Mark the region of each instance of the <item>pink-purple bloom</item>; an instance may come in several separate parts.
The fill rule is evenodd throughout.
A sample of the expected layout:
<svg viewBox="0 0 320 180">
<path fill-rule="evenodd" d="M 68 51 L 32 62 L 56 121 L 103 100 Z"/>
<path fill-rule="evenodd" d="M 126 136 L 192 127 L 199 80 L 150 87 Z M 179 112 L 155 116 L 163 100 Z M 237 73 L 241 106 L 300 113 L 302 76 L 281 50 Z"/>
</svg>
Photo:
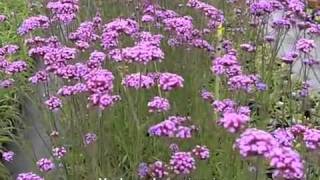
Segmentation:
<svg viewBox="0 0 320 180">
<path fill-rule="evenodd" d="M 54 147 L 52 150 L 52 155 L 56 158 L 60 159 L 66 155 L 67 151 L 65 147 L 61 146 L 62 147 Z"/>
<path fill-rule="evenodd" d="M 210 158 L 210 151 L 206 146 L 202 145 L 197 145 L 192 151 L 193 156 L 194 156 L 201 160 L 205 160 Z"/>
<path fill-rule="evenodd" d="M 163 91 L 170 91 L 177 88 L 182 88 L 183 86 L 184 78 L 176 74 L 170 73 L 161 73 L 159 78 L 159 82 L 158 83 L 160 87 Z"/>
<path fill-rule="evenodd" d="M 157 96 L 153 97 L 151 101 L 148 102 L 149 113 L 150 112 L 164 112 L 169 110 L 170 108 L 170 104 L 168 99 Z"/>
<path fill-rule="evenodd" d="M 302 38 L 298 40 L 296 44 L 296 49 L 300 51 L 301 52 L 306 53 L 310 53 L 315 47 L 316 46 L 314 41 L 315 40 Z"/>
<path fill-rule="evenodd" d="M 235 133 L 238 132 L 245 127 L 248 123 L 250 119 L 250 117 L 243 114 L 233 113 L 228 113 L 228 112 L 223 114 L 223 117 L 218 120 L 217 123 L 226 129 L 231 133 Z"/>
<path fill-rule="evenodd" d="M 94 133 L 86 133 L 84 136 L 84 141 L 85 145 L 89 145 L 95 143 L 97 139 L 97 135 Z"/>
<path fill-rule="evenodd" d="M 45 158 L 41 158 L 41 159 L 36 162 L 38 163 L 36 163 L 41 172 L 47 172 L 53 170 L 55 167 L 55 165 L 52 160 Z"/>
<path fill-rule="evenodd" d="M 24 35 L 36 29 L 42 28 L 43 29 L 48 28 L 50 24 L 49 18 L 45 16 L 41 15 L 37 16 L 35 16 L 27 18 L 20 26 L 17 31 L 18 31 L 18 34 L 23 35 Z"/>
<path fill-rule="evenodd" d="M 122 81 L 122 85 L 129 88 L 140 89 L 140 88 L 145 89 L 149 89 L 155 85 L 154 79 L 151 77 L 147 75 L 144 75 L 140 73 L 133 73 L 135 74 L 130 74 L 125 76 Z"/>
<path fill-rule="evenodd" d="M 45 100 L 45 103 L 50 110 L 52 111 L 56 111 L 62 107 L 62 100 L 59 98 L 55 96 L 51 96 L 46 102 Z"/>
<path fill-rule="evenodd" d="M 12 151 L 4 151 L 6 152 L 2 152 L 2 159 L 5 161 L 9 162 L 13 161 L 13 160 L 15 153 Z"/>
<path fill-rule="evenodd" d="M 190 152 L 175 152 L 171 157 L 170 161 L 170 165 L 172 168 L 174 173 L 176 174 L 180 174 L 185 175 L 189 174 L 195 169 L 196 169 L 195 163 L 195 159 L 192 157 L 192 153 Z"/>
<path fill-rule="evenodd" d="M 43 180 L 45 179 L 41 177 L 36 174 L 35 174 L 32 172 L 25 172 L 27 173 L 22 173 L 18 174 L 17 178 L 15 179 L 18 180 Z"/>
</svg>

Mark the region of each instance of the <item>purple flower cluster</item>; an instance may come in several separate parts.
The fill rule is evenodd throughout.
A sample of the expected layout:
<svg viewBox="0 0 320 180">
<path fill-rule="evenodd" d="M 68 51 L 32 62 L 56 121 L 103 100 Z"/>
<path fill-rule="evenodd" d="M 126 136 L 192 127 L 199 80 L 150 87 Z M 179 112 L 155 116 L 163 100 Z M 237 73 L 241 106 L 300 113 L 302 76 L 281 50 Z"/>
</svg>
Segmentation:
<svg viewBox="0 0 320 180">
<path fill-rule="evenodd" d="M 122 85 L 126 86 L 125 87 L 137 89 L 149 89 L 155 85 L 155 83 L 154 78 L 151 77 L 147 75 L 144 75 L 140 73 L 133 73 L 135 74 L 130 74 L 125 76 L 122 81 Z"/>
<path fill-rule="evenodd" d="M 235 141 L 234 148 L 238 149 L 243 157 L 258 156 L 269 157 L 273 149 L 278 146 L 278 143 L 274 137 L 270 134 L 264 131 L 253 128 L 248 128 L 241 134 L 239 138 Z"/>
<path fill-rule="evenodd" d="M 214 59 L 213 58 L 211 70 L 214 74 L 219 75 L 225 75 L 230 77 L 233 76 L 241 74 L 242 72 L 240 64 L 238 61 L 236 56 L 232 54 L 226 54 L 221 57 L 218 57 Z"/>
<path fill-rule="evenodd" d="M 228 81 L 228 85 L 231 90 L 244 90 L 244 91 L 249 93 L 253 91 L 256 86 L 256 83 L 258 78 L 254 75 L 238 75 L 231 77 Z"/>
<path fill-rule="evenodd" d="M 2 159 L 5 161 L 9 162 L 13 161 L 13 160 L 15 153 L 12 151 L 4 151 L 6 152 L 2 152 Z"/>
<path fill-rule="evenodd" d="M 57 93 L 58 95 L 63 96 L 70 96 L 85 92 L 89 91 L 88 90 L 86 85 L 82 83 L 77 83 L 77 84 L 70 86 L 64 86 L 59 89 Z"/>
<path fill-rule="evenodd" d="M 52 160 L 45 158 L 43 158 L 39 160 L 38 159 L 37 163 L 36 163 L 41 172 L 47 172 L 53 170 L 55 168 L 55 164 L 52 161 Z"/>
<path fill-rule="evenodd" d="M 52 1 L 47 4 L 47 8 L 51 11 L 54 20 L 57 21 L 67 24 L 69 23 L 77 17 L 77 13 L 79 10 L 79 4 L 78 0 L 59 0 L 55 1 Z"/>
<path fill-rule="evenodd" d="M 147 32 L 142 32 L 140 36 L 141 38 L 137 41 L 133 47 L 128 47 L 120 49 L 120 48 L 115 49 L 110 51 L 109 54 L 110 58 L 116 61 L 117 62 L 127 62 L 131 63 L 133 62 L 141 64 L 148 64 L 149 62 L 156 61 L 162 61 L 164 58 L 164 53 L 160 47 L 160 41 L 162 37 L 161 35 L 152 35 L 151 33 Z"/>
<path fill-rule="evenodd" d="M 296 59 L 298 58 L 299 54 L 297 52 L 293 51 L 286 53 L 285 55 L 281 57 L 281 59 L 284 63 L 289 64 L 293 64 Z"/>
<path fill-rule="evenodd" d="M 202 146 L 198 145 L 192 150 L 192 154 L 196 157 L 201 160 L 206 160 L 210 158 L 210 151 L 206 146 Z"/>
<path fill-rule="evenodd" d="M 214 101 L 214 97 L 213 93 L 212 93 L 209 91 L 205 89 L 202 89 L 200 93 L 201 97 L 204 101 L 206 101 L 210 103 L 213 103 Z"/>
<path fill-rule="evenodd" d="M 121 97 L 118 95 L 111 95 L 107 93 L 108 94 L 94 93 L 96 94 L 91 94 L 88 99 L 90 103 L 94 106 L 99 106 L 100 109 L 104 110 L 104 109 L 112 106 L 117 102 L 121 100 Z"/>
<path fill-rule="evenodd" d="M 1 80 L 0 83 L 0 88 L 5 88 L 3 89 L 9 88 L 13 85 L 14 81 L 13 79 L 8 79 L 4 80 Z"/>
<path fill-rule="evenodd" d="M 45 101 L 45 103 L 51 111 L 56 111 L 62 107 L 62 103 L 61 99 L 55 96 L 51 96 L 48 100 Z"/>
<path fill-rule="evenodd" d="M 180 76 L 176 74 L 165 72 L 167 73 L 161 73 L 158 81 L 159 81 L 158 83 L 160 87 L 163 91 L 170 91 L 177 88 L 182 88 L 183 86 L 184 79 Z"/>
<path fill-rule="evenodd" d="M 100 69 L 102 67 L 102 63 L 104 62 L 106 58 L 106 54 L 102 52 L 96 51 L 95 51 L 91 53 L 88 61 L 86 65 L 87 65 L 88 68 L 93 69 Z"/>
<path fill-rule="evenodd" d="M 217 27 L 218 27 L 224 23 L 224 16 L 222 11 L 218 9 L 213 6 L 206 3 L 202 2 L 198 0 L 189 0 L 187 4 L 187 6 L 200 10 L 205 16 L 209 18 L 208 28 L 213 31 L 217 29 Z"/>
<path fill-rule="evenodd" d="M 119 38 L 122 33 L 127 35 L 131 36 L 139 31 L 139 27 L 137 22 L 131 19 L 125 19 L 120 18 L 113 20 L 114 21 L 108 23 L 103 26 L 103 31 L 101 39 L 102 43 L 102 47 L 107 50 L 114 48 L 117 48 L 119 45 Z"/>
<path fill-rule="evenodd" d="M 86 81 L 85 83 L 88 89 L 91 93 L 111 93 L 113 90 L 113 82 L 114 78 L 113 73 L 105 69 L 98 69 L 96 70 L 89 71 L 91 72 L 84 77 L 84 78 Z"/>
<path fill-rule="evenodd" d="M 48 17 L 41 15 L 37 16 L 30 17 L 25 20 L 24 21 L 17 30 L 19 35 L 24 35 L 36 29 L 43 28 L 41 29 L 45 29 L 49 27 L 50 26 L 50 22 Z"/>
<path fill-rule="evenodd" d="M 81 50 L 89 48 L 91 43 L 99 39 L 99 35 L 96 34 L 96 27 L 95 23 L 90 21 L 86 21 L 86 22 L 81 23 L 77 30 L 76 31 L 69 34 L 69 39 L 75 42 L 78 49 L 82 49 Z"/>
<path fill-rule="evenodd" d="M 242 114 L 235 113 L 231 113 L 227 112 L 228 113 L 224 113 L 222 118 L 220 118 L 217 122 L 218 124 L 226 129 L 231 133 L 235 133 L 238 132 L 246 126 L 250 119 L 250 117 L 246 115 Z"/>
<path fill-rule="evenodd" d="M 62 147 L 54 147 L 52 150 L 52 155 L 56 158 L 60 159 L 66 155 L 67 151 L 65 147 L 61 146 Z"/>
<path fill-rule="evenodd" d="M 2 14 L 0 14 L 0 23 L 2 23 L 6 21 L 7 20 L 7 16 L 6 16 Z"/>
<path fill-rule="evenodd" d="M 84 136 L 84 143 L 85 145 L 89 145 L 95 143 L 97 139 L 97 135 L 94 133 L 86 133 Z"/>
<path fill-rule="evenodd" d="M 18 180 L 43 180 L 45 179 L 41 177 L 36 174 L 35 174 L 32 172 L 25 172 L 27 173 L 22 173 L 18 174 L 17 178 L 15 179 Z"/>
<path fill-rule="evenodd" d="M 313 150 L 318 150 L 320 147 L 320 130 L 316 129 L 306 129 L 304 133 L 303 134 L 303 139 L 305 143 L 305 145 L 308 149 Z"/>
<path fill-rule="evenodd" d="M 298 40 L 296 44 L 296 49 L 303 53 L 310 53 L 315 47 L 316 46 L 314 41 L 315 40 L 302 38 Z"/>
<path fill-rule="evenodd" d="M 47 72 L 45 71 L 39 71 L 37 72 L 33 75 L 33 76 L 28 79 L 30 83 L 31 82 L 33 84 L 37 84 L 41 82 L 46 82 L 48 80 L 48 76 L 49 77 Z"/>
<path fill-rule="evenodd" d="M 279 128 L 275 130 L 271 133 L 278 142 L 280 144 L 283 146 L 289 147 L 293 147 L 294 139 L 295 141 L 295 136 L 291 133 L 290 129 L 287 129 Z"/>
<path fill-rule="evenodd" d="M 148 132 L 150 136 L 167 137 L 171 138 L 175 137 L 177 138 L 184 139 L 191 138 L 192 136 L 192 132 L 195 131 L 195 127 L 193 125 L 189 126 L 187 126 L 185 125 L 189 119 L 190 118 L 185 117 L 175 116 L 170 116 L 165 120 L 157 124 L 150 127 L 148 131 Z"/>
<path fill-rule="evenodd" d="M 192 153 L 188 152 L 175 152 L 171 157 L 170 162 L 170 166 L 171 166 L 174 173 L 177 174 L 184 174 L 182 175 L 190 174 L 192 170 L 196 169 L 195 164 L 195 160 L 192 155 Z"/>
<path fill-rule="evenodd" d="M 304 162 L 298 152 L 297 152 L 290 148 L 286 147 L 277 147 L 272 150 L 269 156 L 270 166 L 272 168 L 274 168 L 273 175 L 275 177 L 283 177 L 286 179 L 304 179 Z"/>
<path fill-rule="evenodd" d="M 164 112 L 169 110 L 170 108 L 170 104 L 168 99 L 157 96 L 153 97 L 151 101 L 148 102 L 149 113 L 150 112 Z"/>
</svg>

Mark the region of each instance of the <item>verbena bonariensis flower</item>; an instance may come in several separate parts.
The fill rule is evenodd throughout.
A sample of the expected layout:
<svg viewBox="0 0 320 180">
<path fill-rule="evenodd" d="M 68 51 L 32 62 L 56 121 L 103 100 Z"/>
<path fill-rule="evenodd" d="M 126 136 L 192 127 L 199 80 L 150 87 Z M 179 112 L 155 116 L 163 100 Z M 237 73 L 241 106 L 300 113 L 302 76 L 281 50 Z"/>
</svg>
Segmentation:
<svg viewBox="0 0 320 180">
<path fill-rule="evenodd" d="M 35 174 L 32 172 L 25 172 L 27 173 L 22 173 L 18 174 L 17 178 L 15 179 L 18 180 L 43 180 L 45 179 L 41 177 L 36 174 Z"/>
<path fill-rule="evenodd" d="M 86 133 L 84 136 L 84 143 L 85 145 L 89 145 L 95 143 L 97 139 L 97 135 L 94 133 Z"/>
<path fill-rule="evenodd" d="M 62 107 L 62 102 L 60 98 L 59 100 L 59 98 L 55 96 L 51 96 L 48 100 L 45 101 L 45 103 L 47 106 L 51 111 L 56 111 Z"/>
<path fill-rule="evenodd" d="M 111 59 L 116 61 L 117 62 L 122 62 L 122 61 L 131 63 L 133 62 L 143 64 L 147 64 L 152 61 L 157 61 L 161 62 L 164 58 L 164 53 L 160 47 L 160 41 L 162 37 L 161 35 L 152 35 L 148 32 L 144 32 L 144 35 L 140 35 L 140 36 L 134 46 L 120 49 L 116 49 L 109 51 L 109 55 Z M 145 35 L 148 34 L 150 35 Z"/>
<path fill-rule="evenodd" d="M 96 69 L 94 70 L 93 70 L 88 74 L 84 77 L 86 86 L 91 93 L 111 93 L 113 89 L 113 82 L 114 78 L 113 73 L 105 69 Z"/>
<path fill-rule="evenodd" d="M 8 74 L 14 74 L 22 72 L 27 70 L 27 63 L 25 61 L 19 60 L 17 61 L 13 61 L 15 62 L 9 63 L 10 64 L 6 67 L 5 72 Z"/>
<path fill-rule="evenodd" d="M 103 48 L 107 50 L 118 47 L 119 45 L 119 41 L 118 39 L 122 32 L 123 33 L 130 36 L 131 36 L 139 31 L 139 26 L 137 22 L 131 19 L 128 19 L 118 18 L 108 23 L 103 26 L 103 31 L 101 39 Z"/>
<path fill-rule="evenodd" d="M 298 40 L 296 44 L 296 49 L 300 51 L 301 52 L 306 53 L 310 53 L 315 47 L 316 46 L 314 41 L 315 40 L 302 38 Z"/>
<path fill-rule="evenodd" d="M 10 62 L 3 57 L 0 56 L 0 72 L 3 71 L 5 71 L 8 66 L 9 66 Z"/>
<path fill-rule="evenodd" d="M 206 51 L 211 52 L 215 49 L 214 48 L 210 43 L 209 45 L 209 42 L 203 39 L 199 38 L 195 39 L 192 39 L 190 43 L 192 46 L 198 48 L 208 50 Z"/>
<path fill-rule="evenodd" d="M 309 128 L 311 129 L 306 129 L 304 133 L 303 134 L 303 139 L 305 143 L 305 145 L 308 149 L 313 150 L 318 150 L 320 147 L 320 130 L 316 129 L 313 129 Z"/>
<path fill-rule="evenodd" d="M 289 130 L 295 137 L 302 136 L 303 136 L 303 135 L 308 128 L 308 127 L 305 126 L 301 124 L 296 124 L 292 125 L 289 129 Z"/>
<path fill-rule="evenodd" d="M 302 83 L 302 87 L 299 92 L 300 97 L 307 97 L 308 96 L 310 92 L 308 91 L 310 91 L 310 87 L 311 87 L 309 82 L 306 81 Z"/>
<path fill-rule="evenodd" d="M 18 46 L 14 44 L 8 44 L 6 45 L 1 48 L 0 49 L 0 54 L 1 56 L 10 55 L 14 54 L 20 49 L 19 46 Z"/>
<path fill-rule="evenodd" d="M 193 126 L 187 126 L 183 125 L 190 119 L 188 117 L 174 116 L 170 116 L 165 120 L 157 124 L 150 127 L 148 131 L 149 136 L 168 137 L 172 138 L 174 137 L 183 139 L 190 138 L 192 137 L 192 133 L 196 128 Z"/>
<path fill-rule="evenodd" d="M 153 178 L 163 178 L 169 175 L 168 168 L 169 170 L 168 165 L 167 166 L 164 162 L 160 161 L 155 161 L 155 162 L 149 165 L 149 170 L 148 175 Z"/>
<path fill-rule="evenodd" d="M 256 47 L 255 46 L 251 44 L 245 43 L 246 44 L 241 44 L 240 47 L 241 49 L 247 52 L 255 52 L 256 51 Z"/>
<path fill-rule="evenodd" d="M 102 63 L 104 62 L 106 58 L 106 54 L 102 52 L 96 51 L 95 51 L 91 53 L 89 59 L 87 63 L 86 62 L 87 67 L 91 69 L 100 68 L 102 67 Z"/>
<path fill-rule="evenodd" d="M 165 72 L 167 73 L 161 73 L 158 82 L 158 84 L 163 91 L 170 91 L 177 88 L 182 88 L 183 86 L 184 78 L 176 74 Z"/>
<path fill-rule="evenodd" d="M 273 135 L 280 145 L 288 147 L 293 147 L 294 139 L 295 141 L 295 136 L 291 133 L 290 129 L 279 128 L 271 132 L 272 136 Z"/>
<path fill-rule="evenodd" d="M 86 22 L 82 22 L 76 31 L 69 34 L 69 39 L 77 43 L 75 44 L 87 44 L 84 46 L 76 46 L 80 49 L 87 49 L 90 45 L 93 42 L 100 38 L 99 35 L 96 34 L 96 26 L 94 22 L 88 21 L 84 21 Z"/>
<path fill-rule="evenodd" d="M 271 5 L 270 1 L 264 0 L 257 0 L 259 1 L 255 1 L 250 4 L 250 13 L 256 16 L 260 16 L 269 14 L 274 10 L 272 4 Z"/>
<path fill-rule="evenodd" d="M 157 96 L 156 96 L 152 98 L 148 103 L 149 112 L 164 112 L 169 110 L 170 108 L 170 104 L 168 99 Z"/>
<path fill-rule="evenodd" d="M 189 174 L 195 169 L 196 169 L 195 163 L 195 159 L 192 157 L 192 153 L 190 152 L 175 152 L 171 157 L 170 161 L 170 165 L 172 169 L 175 174 L 180 174 L 185 175 Z"/>
<path fill-rule="evenodd" d="M 32 76 L 28 79 L 30 83 L 31 82 L 33 84 L 37 84 L 41 82 L 46 82 L 48 79 L 48 73 L 45 71 L 39 71 L 37 72 Z"/>
<path fill-rule="evenodd" d="M 294 51 L 291 51 L 287 53 L 283 56 L 281 58 L 282 61 L 287 64 L 293 64 L 296 59 L 297 59 L 299 54 L 298 53 Z"/>
<path fill-rule="evenodd" d="M 13 85 L 14 81 L 14 79 L 5 79 L 7 80 L 3 80 L 1 81 L 0 79 L 0 88 L 9 88 Z"/>
<path fill-rule="evenodd" d="M 222 126 L 226 129 L 231 133 L 235 133 L 238 132 L 246 126 L 250 120 L 250 117 L 243 114 L 233 113 L 226 112 L 228 113 L 224 113 L 222 118 L 221 118 L 216 122 L 221 126 Z"/>
<path fill-rule="evenodd" d="M 304 12 L 305 8 L 305 3 L 303 1 L 299 0 L 288 0 L 287 2 L 287 6 L 289 9 L 291 11 L 298 14 Z"/>
<path fill-rule="evenodd" d="M 220 57 L 218 57 L 212 60 L 212 65 L 211 70 L 214 74 L 219 75 L 226 75 L 230 77 L 233 76 L 241 74 L 242 71 L 239 63 L 236 56 L 231 54 L 227 54 Z"/>
<path fill-rule="evenodd" d="M 147 163 L 140 163 L 138 167 L 137 173 L 140 178 L 142 178 L 147 177 L 149 172 L 149 168 Z"/>
<path fill-rule="evenodd" d="M 88 97 L 89 101 L 93 106 L 97 106 L 101 109 L 104 110 L 104 109 L 112 106 L 117 102 L 121 100 L 121 97 L 119 95 L 115 95 L 103 94 L 95 93 L 91 95 L 90 94 L 89 99 Z"/>
<path fill-rule="evenodd" d="M 129 88 L 139 89 L 141 88 L 145 89 L 149 89 L 155 85 L 154 79 L 151 77 L 147 75 L 144 75 L 140 73 L 133 73 L 135 74 L 130 74 L 125 76 L 122 81 L 122 85 L 123 85 Z"/>
<path fill-rule="evenodd" d="M 215 100 L 212 104 L 213 109 L 218 112 L 221 113 L 231 112 L 235 112 L 236 110 L 236 104 L 233 100 L 229 99 L 226 99 L 222 100 Z"/>
<path fill-rule="evenodd" d="M 272 28 L 277 30 L 286 29 L 290 29 L 291 27 L 291 22 L 286 18 L 281 18 L 273 20 L 271 26 Z"/>
<path fill-rule="evenodd" d="M 196 129 L 195 126 L 189 126 L 191 127 L 183 126 L 177 126 L 177 131 L 176 129 L 175 136 L 176 138 L 185 139 L 192 138 L 192 135 L 193 131 L 197 130 Z"/>
<path fill-rule="evenodd" d="M 234 148 L 239 150 L 241 155 L 244 157 L 259 156 L 269 157 L 271 152 L 274 148 L 279 146 L 279 144 L 275 138 L 269 133 L 264 131 L 253 128 L 248 128 L 241 134 L 239 138 L 235 140 Z"/>
<path fill-rule="evenodd" d="M 244 90 L 244 91 L 249 93 L 253 91 L 255 87 L 257 81 L 257 77 L 254 75 L 238 75 L 231 77 L 228 81 L 228 85 L 231 90 Z"/>
<path fill-rule="evenodd" d="M 73 79 L 78 80 L 80 79 L 89 73 L 89 70 L 86 65 L 85 65 L 81 63 L 77 63 L 73 65 L 71 64 L 64 66 L 61 67 L 56 70 L 55 69 L 55 74 L 59 77 L 65 79 Z"/>
<path fill-rule="evenodd" d="M 224 16 L 222 11 L 209 4 L 203 2 L 198 0 L 189 0 L 187 4 L 187 6 L 200 10 L 209 20 L 208 27 L 209 29 L 214 31 L 215 30 L 222 24 L 224 23 Z"/>
<path fill-rule="evenodd" d="M 6 152 L 2 152 L 2 158 L 4 161 L 11 162 L 13 160 L 15 153 L 12 151 L 4 151 Z"/>
<path fill-rule="evenodd" d="M 196 145 L 196 146 L 192 151 L 193 156 L 194 156 L 199 159 L 201 160 L 205 160 L 210 158 L 210 150 L 206 147 L 208 146 L 200 145 Z"/>
<path fill-rule="evenodd" d="M 288 147 L 275 147 L 270 153 L 268 159 L 269 159 L 271 168 L 275 168 L 273 170 L 273 177 L 282 177 L 285 179 L 304 179 L 304 162 L 299 153 L 292 149 Z"/>
<path fill-rule="evenodd" d="M 192 18 L 189 16 L 184 16 L 182 17 L 178 17 L 168 18 L 163 20 L 163 23 L 165 27 L 165 30 L 172 32 L 172 33 L 177 36 L 175 38 L 179 41 L 183 42 L 187 42 L 191 40 L 193 36 L 193 34 L 192 34 L 194 29 L 192 21 Z"/>
<path fill-rule="evenodd" d="M 61 67 L 66 65 L 68 61 L 75 59 L 77 51 L 73 48 L 63 47 L 59 47 L 57 48 L 49 48 L 45 53 L 43 59 L 44 57 L 44 62 L 46 66 L 50 69 L 56 70 L 57 69 Z"/>
<path fill-rule="evenodd" d="M 320 34 L 320 25 L 318 24 L 311 23 L 310 27 L 308 27 L 306 31 L 307 31 L 308 34 L 313 35 L 319 36 Z"/>
<path fill-rule="evenodd" d="M 50 10 L 53 15 L 53 19 L 60 22 L 67 24 L 71 22 L 72 20 L 76 19 L 77 13 L 79 10 L 79 4 L 78 0 L 59 0 L 51 2 L 52 1 L 47 4 L 47 8 Z"/>
<path fill-rule="evenodd" d="M 37 29 L 41 28 L 42 29 L 48 28 L 50 26 L 50 22 L 48 17 L 41 15 L 37 16 L 35 16 L 25 19 L 18 29 L 18 31 L 17 29 L 19 35 L 24 35 L 36 29 Z"/>
<path fill-rule="evenodd" d="M 55 167 L 55 165 L 52 160 L 45 158 L 41 158 L 41 159 L 36 162 L 38 163 L 36 163 L 38 167 L 41 172 L 47 172 L 53 170 Z"/>
<path fill-rule="evenodd" d="M 7 19 L 7 17 L 6 16 L 1 14 L 0 17 L 0 21 L 1 23 L 6 21 Z"/>
<path fill-rule="evenodd" d="M 52 155 L 56 158 L 60 159 L 66 155 L 67 151 L 65 147 L 61 146 L 62 147 L 54 147 L 52 150 Z"/>
<path fill-rule="evenodd" d="M 201 97 L 204 101 L 206 101 L 210 103 L 213 103 L 214 101 L 214 97 L 213 93 L 205 89 L 202 89 L 200 93 Z"/>
<path fill-rule="evenodd" d="M 85 84 L 81 83 L 77 83 L 77 84 L 70 86 L 63 86 L 58 90 L 57 94 L 61 96 L 70 96 L 75 95 L 81 93 L 87 92 L 88 90 Z"/>
</svg>

